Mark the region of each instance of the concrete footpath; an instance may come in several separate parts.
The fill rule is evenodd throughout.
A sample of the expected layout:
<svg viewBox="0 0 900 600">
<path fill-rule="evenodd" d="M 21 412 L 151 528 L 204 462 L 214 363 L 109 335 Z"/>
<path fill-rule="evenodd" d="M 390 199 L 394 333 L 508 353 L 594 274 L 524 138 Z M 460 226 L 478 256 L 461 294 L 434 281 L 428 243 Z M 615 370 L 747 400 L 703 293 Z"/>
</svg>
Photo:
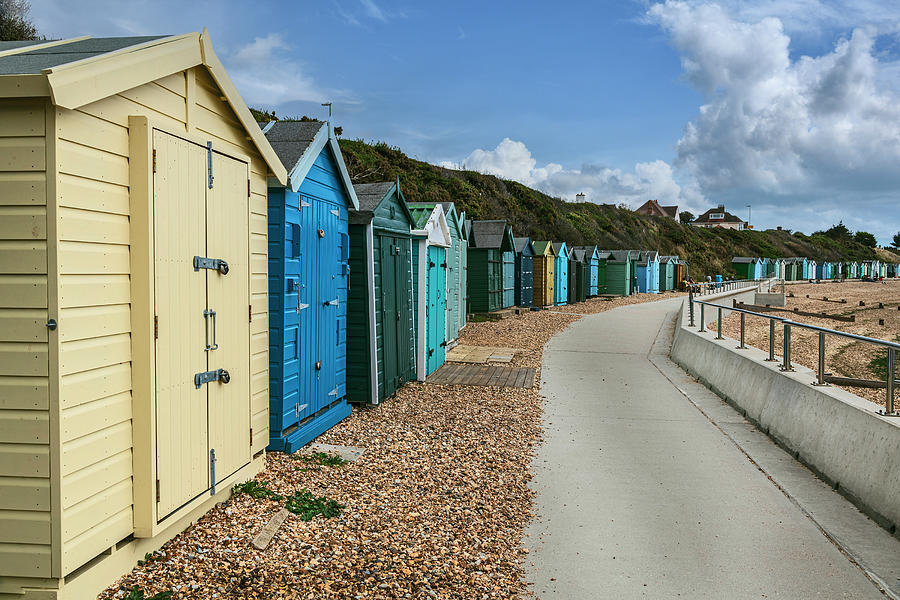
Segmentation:
<svg viewBox="0 0 900 600">
<path fill-rule="evenodd" d="M 544 440 L 534 460 L 537 517 L 528 530 L 528 577 L 538 598 L 736 598 L 885 598 L 877 584 L 890 588 L 895 581 L 880 580 L 849 552 L 845 554 L 809 515 L 810 510 L 776 483 L 761 461 L 754 462 L 736 439 L 715 423 L 724 418 L 766 452 L 777 469 L 779 449 L 760 434 L 752 436 L 739 415 L 718 400 L 708 412 L 690 398 L 689 379 L 667 359 L 674 313 L 682 303 L 681 298 L 625 307 L 583 318 L 552 339 L 543 352 L 542 393 L 545 397 Z M 899 542 L 865 518 L 840 496 L 824 487 L 815 491 L 838 521 L 864 539 L 876 540 L 873 557 L 900 546 Z M 883 577 L 894 577 L 895 554 L 876 567 Z M 807 473 L 804 485 L 815 487 L 815 477 Z M 797 463 L 782 466 L 796 477 Z"/>
</svg>

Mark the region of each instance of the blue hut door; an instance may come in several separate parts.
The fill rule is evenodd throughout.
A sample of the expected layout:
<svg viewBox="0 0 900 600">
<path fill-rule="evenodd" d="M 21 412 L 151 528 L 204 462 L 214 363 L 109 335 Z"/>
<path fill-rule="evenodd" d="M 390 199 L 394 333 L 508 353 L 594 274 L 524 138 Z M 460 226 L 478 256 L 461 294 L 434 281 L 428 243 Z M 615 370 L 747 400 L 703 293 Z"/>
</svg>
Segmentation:
<svg viewBox="0 0 900 600">
<path fill-rule="evenodd" d="M 426 317 L 427 327 L 427 341 L 426 374 L 432 373 L 445 362 L 446 304 L 446 249 L 436 246 L 428 246 L 427 280 L 426 284 L 427 290 L 427 313 Z"/>
<path fill-rule="evenodd" d="M 315 387 L 316 411 L 326 408 L 333 402 L 343 396 L 337 385 L 338 371 L 344 372 L 345 366 L 345 356 L 339 362 L 340 330 L 342 322 L 341 316 L 346 306 L 346 288 L 341 291 L 339 284 L 343 277 L 343 267 L 344 255 L 340 223 L 342 211 L 333 204 L 322 202 L 316 204 L 317 214 L 316 249 L 318 270 L 316 274 L 319 293 L 315 303 L 311 308 L 315 316 L 316 322 L 312 330 L 316 332 L 314 344 L 315 359 L 314 366 L 316 383 Z"/>
</svg>

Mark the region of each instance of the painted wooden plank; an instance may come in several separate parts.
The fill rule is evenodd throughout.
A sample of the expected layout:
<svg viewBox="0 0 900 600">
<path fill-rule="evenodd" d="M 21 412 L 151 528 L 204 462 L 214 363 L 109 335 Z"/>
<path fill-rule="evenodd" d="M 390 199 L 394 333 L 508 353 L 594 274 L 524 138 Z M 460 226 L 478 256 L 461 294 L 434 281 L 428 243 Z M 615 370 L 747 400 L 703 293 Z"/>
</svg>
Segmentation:
<svg viewBox="0 0 900 600">
<path fill-rule="evenodd" d="M 47 272 L 47 251 L 46 242 L 40 241 L 10 241 L 0 240 L 0 274 L 39 274 Z"/>
<path fill-rule="evenodd" d="M 63 523 L 62 537 L 64 542 L 69 541 L 82 534 L 89 529 L 112 518 L 123 510 L 127 510 L 132 504 L 133 487 L 130 480 L 126 479 L 115 483 L 111 486 L 106 488 L 63 511 L 62 525 Z"/>
<path fill-rule="evenodd" d="M 137 104 L 163 113 L 175 119 L 181 120 L 185 118 L 185 97 L 164 87 L 150 83 L 118 93 L 118 95 Z"/>
<path fill-rule="evenodd" d="M 14 309 L 0 308 L 0 342 L 46 342 L 48 338 L 48 331 L 46 325 L 48 317 L 46 309 Z"/>
<path fill-rule="evenodd" d="M 130 332 L 131 326 L 129 305 L 118 305 L 72 308 L 67 308 L 60 311 L 59 320 L 59 339 L 64 342 L 68 341 L 98 337 Z"/>
<path fill-rule="evenodd" d="M 157 79 L 153 83 L 160 86 L 173 93 L 182 97 L 186 97 L 186 90 L 185 71 L 180 71 L 171 75 Z"/>
<path fill-rule="evenodd" d="M 34 172 L 0 172 L 0 205 L 46 205 L 46 174 L 42 171 Z"/>
<path fill-rule="evenodd" d="M 78 110 L 70 110 L 62 108 L 57 108 L 56 121 L 57 134 L 60 139 L 72 142 L 95 149 L 128 158 L 129 154 L 128 128 L 109 122 L 91 114 Z"/>
<path fill-rule="evenodd" d="M 56 147 L 59 172 L 95 180 L 124 186 L 129 184 L 128 160 L 124 157 L 104 151 L 64 140 L 59 140 Z"/>
<path fill-rule="evenodd" d="M 9 477 L 49 477 L 49 446 L 37 444 L 24 444 L 0 443 L 0 476 Z"/>
<path fill-rule="evenodd" d="M 46 239 L 47 224 L 46 219 L 46 210 L 44 206 L 35 205 L 25 206 L 6 206 L 0 205 L 0 239 L 13 240 L 41 240 Z"/>
<path fill-rule="evenodd" d="M 114 364 L 129 362 L 131 358 L 131 348 L 130 337 L 127 333 L 82 340 L 64 342 L 60 344 L 59 357 L 59 373 L 64 375 Z"/>
<path fill-rule="evenodd" d="M 47 410 L 49 406 L 48 380 L 43 377 L 29 377 L 14 375 L 10 376 L 0 376 L 0 410 Z"/>
<path fill-rule="evenodd" d="M 19 376 L 46 376 L 48 372 L 48 349 L 46 343 L 30 343 L 0 342 L 0 375 Z"/>
<path fill-rule="evenodd" d="M 16 172 L 29 171 L 44 171 L 46 167 L 46 160 L 45 141 L 43 137 L 12 137 L 10 138 L 0 138 L 0 171 L 12 171 Z"/>
<path fill-rule="evenodd" d="M 130 115 L 143 114 L 150 116 L 160 126 L 168 128 L 174 131 L 184 131 L 184 114 L 170 116 L 152 108 L 144 107 L 135 102 L 120 96 L 111 96 L 78 108 L 79 110 L 124 127 L 128 127 L 128 119 Z"/>
<path fill-rule="evenodd" d="M 122 215 L 130 215 L 130 201 L 128 191 L 126 186 L 65 174 L 60 174 L 57 183 L 57 194 L 60 207 L 77 208 Z"/>
<path fill-rule="evenodd" d="M 285 520 L 290 514 L 286 509 L 282 509 L 272 517 L 252 541 L 253 545 L 258 549 L 263 550 L 268 546 L 278 529 Z"/>
<path fill-rule="evenodd" d="M 127 244 L 130 238 L 129 221 L 128 216 L 79 209 L 65 208 L 60 208 L 58 212 L 58 234 L 60 240 L 120 244 Z"/>
<path fill-rule="evenodd" d="M 78 372 L 62 377 L 60 381 L 60 403 L 63 411 L 90 401 L 131 391 L 131 370 L 128 363 L 120 363 L 86 371 Z"/>
<path fill-rule="evenodd" d="M 132 400 L 130 392 L 126 391 L 115 395 L 90 401 L 76 406 L 63 411 L 61 419 L 61 441 L 67 442 L 89 434 L 94 431 L 112 426 L 129 420 L 132 416 Z"/>
<path fill-rule="evenodd" d="M 0 137 L 14 137 L 43 136 L 45 132 L 45 120 L 44 107 L 42 103 L 30 101 L 24 102 L 14 102 L 4 101 L 0 107 Z"/>
<path fill-rule="evenodd" d="M 0 441 L 7 443 L 32 444 L 49 444 L 49 415 L 47 411 L 41 410 L 17 410 L 5 409 L 0 414 Z"/>
<path fill-rule="evenodd" d="M 128 246 L 122 245 L 63 241 L 59 243 L 58 250 L 59 272 L 64 275 L 73 274 L 126 274 L 130 272 L 130 259 Z"/>
<path fill-rule="evenodd" d="M 64 511 L 84 500 L 100 493 L 105 489 L 109 489 L 121 481 L 130 480 L 133 474 L 132 459 L 132 451 L 128 449 L 63 477 L 61 504 Z"/>
<path fill-rule="evenodd" d="M 61 473 L 65 476 L 117 454 L 131 447 L 131 426 L 130 421 L 116 424 L 110 427 L 94 431 L 89 434 L 62 444 Z"/>
<path fill-rule="evenodd" d="M 230 106 L 226 101 L 221 99 L 221 92 L 217 90 L 213 90 L 205 85 L 196 85 L 196 102 L 198 108 L 209 112 L 221 119 L 228 125 L 236 129 L 243 129 L 239 121 Z"/>
<path fill-rule="evenodd" d="M 0 576 L 23 577 L 49 577 L 51 573 L 50 545 L 44 545 L 0 543 Z"/>
<path fill-rule="evenodd" d="M 534 384 L 535 370 L 528 367 L 524 388 L 533 388 Z"/>
<path fill-rule="evenodd" d="M 0 275 L 0 307 L 7 308 L 47 308 L 47 279 L 45 275 Z"/>
<path fill-rule="evenodd" d="M 36 544 L 50 544 L 50 514 L 46 512 L 5 510 L 0 509 L 0 529 L 3 533 L 3 541 L 9 543 Z"/>
<path fill-rule="evenodd" d="M 89 560 L 98 554 L 111 547 L 134 531 L 133 516 L 131 506 L 102 521 L 82 535 L 66 541 L 63 545 L 63 555 L 62 572 L 66 574 L 85 564 Z"/>
<path fill-rule="evenodd" d="M 48 478 L 29 477 L 0 477 L 0 509 L 5 510 L 40 511 L 50 511 L 50 482 Z"/>
<path fill-rule="evenodd" d="M 129 303 L 131 294 L 129 277 L 126 273 L 119 275 L 64 275 L 59 278 L 60 284 L 60 308 L 66 308 L 85 306 L 96 306 Z"/>
</svg>

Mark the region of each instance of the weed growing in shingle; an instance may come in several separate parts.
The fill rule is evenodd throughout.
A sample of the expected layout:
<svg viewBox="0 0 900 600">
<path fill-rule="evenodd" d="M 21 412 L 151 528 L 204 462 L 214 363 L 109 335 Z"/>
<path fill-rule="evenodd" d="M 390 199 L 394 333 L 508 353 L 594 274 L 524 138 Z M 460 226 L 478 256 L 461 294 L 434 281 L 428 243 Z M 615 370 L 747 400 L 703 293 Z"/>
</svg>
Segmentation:
<svg viewBox="0 0 900 600">
<path fill-rule="evenodd" d="M 246 494 L 254 498 L 269 498 L 278 501 L 283 499 L 284 497 L 269 489 L 267 482 L 261 482 L 254 480 L 250 480 L 240 484 L 236 484 L 233 488 L 233 495 Z"/>
<path fill-rule="evenodd" d="M 301 489 L 296 491 L 293 495 L 289 496 L 285 505 L 287 510 L 299 516 L 301 520 L 306 521 L 312 520 L 315 516 L 320 515 L 326 518 L 337 517 L 344 506 L 332 499 L 324 497 L 317 497 L 307 490 Z"/>
<path fill-rule="evenodd" d="M 134 586 L 124 600 L 170 600 L 173 595 L 173 591 L 167 591 L 158 593 L 146 598 L 144 593 L 138 586 Z"/>
<path fill-rule="evenodd" d="M 347 461 L 338 456 L 323 452 L 313 452 L 305 454 L 297 454 L 293 455 L 295 460 L 299 460 L 306 463 L 324 466 L 333 467 L 343 466 Z"/>
</svg>

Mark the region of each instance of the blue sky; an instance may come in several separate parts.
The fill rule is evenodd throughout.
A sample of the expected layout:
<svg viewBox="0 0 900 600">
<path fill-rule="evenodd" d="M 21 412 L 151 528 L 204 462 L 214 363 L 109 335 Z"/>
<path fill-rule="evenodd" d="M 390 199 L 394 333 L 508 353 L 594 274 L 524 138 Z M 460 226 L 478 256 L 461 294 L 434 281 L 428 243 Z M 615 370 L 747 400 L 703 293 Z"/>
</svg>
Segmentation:
<svg viewBox="0 0 900 600">
<path fill-rule="evenodd" d="M 884 244 L 900 227 L 897 204 L 900 175 L 900 63 L 897 56 L 900 10 L 871 0 L 696 1 L 502 2 L 411 3 L 370 0 L 172 2 L 167 0 L 129 2 L 127 12 L 115 0 L 32 0 L 32 16 L 42 33 L 54 37 L 178 33 L 209 28 L 218 53 L 249 104 L 274 108 L 279 115 L 325 115 L 321 101 L 334 101 L 335 124 L 343 126 L 345 137 L 385 141 L 422 160 L 496 173 L 568 199 L 583 190 L 591 201 L 622 203 L 634 207 L 651 197 L 696 211 L 721 202 L 743 217 L 750 203 L 757 228 L 779 225 L 808 233 L 843 219 L 851 228 L 872 230 Z"/>
</svg>

